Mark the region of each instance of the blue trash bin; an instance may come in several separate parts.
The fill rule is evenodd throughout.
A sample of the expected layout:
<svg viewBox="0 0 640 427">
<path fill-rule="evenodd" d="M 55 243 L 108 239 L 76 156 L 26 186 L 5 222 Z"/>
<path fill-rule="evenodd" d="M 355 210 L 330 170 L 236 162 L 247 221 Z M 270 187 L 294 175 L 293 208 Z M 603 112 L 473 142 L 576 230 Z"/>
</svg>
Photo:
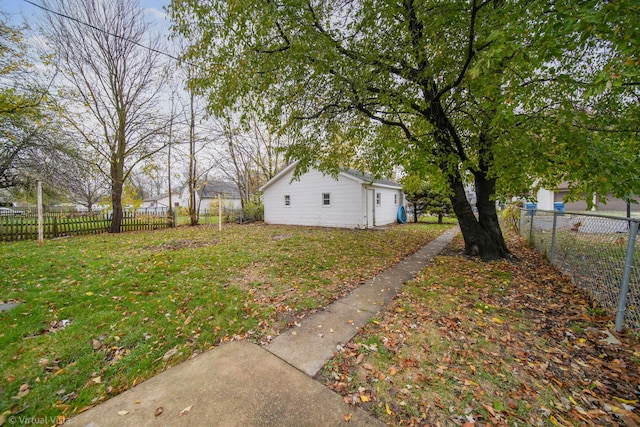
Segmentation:
<svg viewBox="0 0 640 427">
<path fill-rule="evenodd" d="M 563 216 L 565 211 L 565 207 L 563 202 L 555 202 L 554 205 L 554 211 L 557 211 L 559 216 Z"/>
<path fill-rule="evenodd" d="M 527 203 L 526 202 L 525 207 L 527 210 L 526 216 L 531 216 L 533 215 L 532 210 L 538 209 L 537 208 L 537 204 L 535 203 Z"/>
</svg>

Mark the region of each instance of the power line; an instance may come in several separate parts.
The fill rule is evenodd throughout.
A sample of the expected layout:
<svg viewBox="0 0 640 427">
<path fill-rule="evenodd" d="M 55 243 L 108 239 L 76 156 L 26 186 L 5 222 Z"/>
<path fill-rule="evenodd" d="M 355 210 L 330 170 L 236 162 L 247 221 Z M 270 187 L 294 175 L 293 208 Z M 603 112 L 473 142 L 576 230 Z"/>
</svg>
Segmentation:
<svg viewBox="0 0 640 427">
<path fill-rule="evenodd" d="M 121 39 L 134 44 L 142 48 L 167 57 L 179 62 L 183 62 L 191 66 L 199 68 L 198 66 L 173 55 L 163 51 L 147 46 L 135 41 L 114 33 L 108 31 L 91 24 L 85 22 L 71 16 L 55 11 L 44 6 L 33 2 L 29 0 L 23 0 L 23 1 L 47 12 L 75 22 L 79 24 L 90 28 L 108 35 L 114 37 Z"/>
</svg>

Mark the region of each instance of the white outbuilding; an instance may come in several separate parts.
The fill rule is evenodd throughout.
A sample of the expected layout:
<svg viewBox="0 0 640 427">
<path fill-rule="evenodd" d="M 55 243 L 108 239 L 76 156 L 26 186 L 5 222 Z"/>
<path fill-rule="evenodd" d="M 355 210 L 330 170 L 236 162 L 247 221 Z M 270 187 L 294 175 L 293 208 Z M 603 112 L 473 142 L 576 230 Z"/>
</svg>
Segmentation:
<svg viewBox="0 0 640 427">
<path fill-rule="evenodd" d="M 263 192 L 265 224 L 277 224 L 355 228 L 364 228 L 387 225 L 393 223 L 404 216 L 405 200 L 401 185 L 389 180 L 374 180 L 372 176 L 349 169 L 342 169 L 336 178 L 312 168 L 294 181 L 294 174 L 296 163 L 292 163 L 259 189 Z"/>
</svg>

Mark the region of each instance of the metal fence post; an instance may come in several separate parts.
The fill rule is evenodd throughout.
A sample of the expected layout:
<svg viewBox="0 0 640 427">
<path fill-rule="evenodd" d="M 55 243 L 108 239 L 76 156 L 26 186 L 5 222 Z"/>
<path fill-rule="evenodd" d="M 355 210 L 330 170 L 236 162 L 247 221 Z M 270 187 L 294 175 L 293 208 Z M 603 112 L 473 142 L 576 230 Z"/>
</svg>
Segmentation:
<svg viewBox="0 0 640 427">
<path fill-rule="evenodd" d="M 557 222 L 557 218 L 558 214 L 554 210 L 552 229 L 552 236 L 550 252 L 550 258 L 549 260 L 552 265 L 553 263 L 555 254 L 556 236 Z"/>
<path fill-rule="evenodd" d="M 526 211 L 531 213 L 531 218 L 529 234 L 529 242 L 530 244 L 533 243 L 533 225 L 534 221 L 535 211 L 536 210 L 532 209 L 529 211 L 530 210 Z"/>
<path fill-rule="evenodd" d="M 624 324 L 624 315 L 626 308 L 626 301 L 629 288 L 629 284 L 635 246 L 639 225 L 639 221 L 633 221 L 630 228 L 628 245 L 626 255 L 624 270 L 618 303 L 618 309 L 615 324 L 616 331 L 619 332 L 622 328 Z"/>
</svg>

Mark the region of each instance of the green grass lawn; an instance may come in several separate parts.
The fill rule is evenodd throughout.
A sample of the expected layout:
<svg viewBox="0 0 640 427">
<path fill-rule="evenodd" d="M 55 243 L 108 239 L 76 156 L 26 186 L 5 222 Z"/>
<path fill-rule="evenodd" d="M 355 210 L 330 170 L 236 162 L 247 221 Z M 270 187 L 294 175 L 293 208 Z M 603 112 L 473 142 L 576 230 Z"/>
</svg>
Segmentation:
<svg viewBox="0 0 640 427">
<path fill-rule="evenodd" d="M 68 416 L 119 393 L 177 363 L 223 342 L 239 338 L 265 343 L 299 319 L 338 298 L 439 235 L 452 224 L 409 224 L 373 231 L 255 225 L 224 225 L 221 234 L 215 226 L 181 227 L 162 231 L 76 237 L 45 242 L 42 248 L 32 241 L 0 244 L 0 302 L 18 301 L 18 307 L 0 313 L 0 413 L 9 412 L 27 417 Z"/>
</svg>

